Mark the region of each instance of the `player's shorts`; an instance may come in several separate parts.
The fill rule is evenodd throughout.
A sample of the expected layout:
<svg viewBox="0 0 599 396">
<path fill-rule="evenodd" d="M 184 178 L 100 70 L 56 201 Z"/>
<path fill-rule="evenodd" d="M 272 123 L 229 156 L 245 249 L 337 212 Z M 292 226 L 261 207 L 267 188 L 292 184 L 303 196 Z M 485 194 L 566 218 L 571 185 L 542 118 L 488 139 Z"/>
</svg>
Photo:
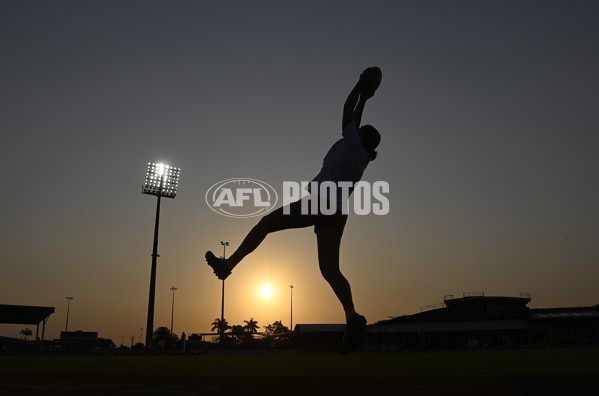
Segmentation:
<svg viewBox="0 0 599 396">
<path fill-rule="evenodd" d="M 344 229 L 348 218 L 348 214 L 343 214 L 338 210 L 333 214 L 323 214 L 319 212 L 318 214 L 311 214 L 311 201 L 308 199 L 308 209 L 310 214 L 302 214 L 302 201 L 307 200 L 306 196 L 302 199 L 294 202 L 290 204 L 290 214 L 293 216 L 310 216 L 310 224 L 314 225 L 314 231 L 317 235 L 323 229 L 333 230 L 341 236 L 343 235 Z M 304 223 L 304 226 L 309 225 Z"/>
<path fill-rule="evenodd" d="M 333 214 L 325 214 L 319 213 L 314 215 L 310 213 L 310 215 L 314 220 L 314 231 L 317 235 L 321 229 L 328 229 L 337 232 L 341 236 L 343 235 L 344 229 L 348 218 L 348 214 L 343 214 L 338 210 Z"/>
</svg>

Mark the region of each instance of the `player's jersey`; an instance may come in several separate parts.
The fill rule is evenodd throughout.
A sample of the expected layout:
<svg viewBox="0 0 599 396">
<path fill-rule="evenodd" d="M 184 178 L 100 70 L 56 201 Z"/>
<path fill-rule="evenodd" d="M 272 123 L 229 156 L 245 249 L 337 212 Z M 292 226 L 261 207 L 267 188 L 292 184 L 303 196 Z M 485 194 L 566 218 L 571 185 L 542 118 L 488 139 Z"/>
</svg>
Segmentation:
<svg viewBox="0 0 599 396">
<path fill-rule="evenodd" d="M 353 191 L 353 185 L 361 179 L 364 171 L 369 163 L 369 154 L 364 148 L 354 120 L 347 125 L 342 134 L 343 137 L 333 144 L 326 155 L 323 161 L 323 165 L 320 171 L 313 180 L 319 183 L 326 181 L 338 182 L 343 181 L 351 182 L 352 186 L 349 191 L 350 196 Z M 336 204 L 337 208 L 341 211 L 343 206 L 341 191 L 341 187 L 337 187 Z M 329 196 L 327 199 L 331 200 Z"/>
</svg>

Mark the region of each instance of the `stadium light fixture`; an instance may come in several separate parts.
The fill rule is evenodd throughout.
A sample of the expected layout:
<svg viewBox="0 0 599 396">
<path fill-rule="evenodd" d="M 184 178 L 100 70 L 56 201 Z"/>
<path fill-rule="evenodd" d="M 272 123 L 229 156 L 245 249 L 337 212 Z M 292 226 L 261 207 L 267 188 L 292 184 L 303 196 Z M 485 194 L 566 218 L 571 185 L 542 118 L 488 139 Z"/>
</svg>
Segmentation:
<svg viewBox="0 0 599 396">
<path fill-rule="evenodd" d="M 180 168 L 172 167 L 163 163 L 148 163 L 148 166 L 145 183 L 142 187 L 142 193 L 161 197 L 174 198 L 177 192 L 180 170 Z"/>
<path fill-rule="evenodd" d="M 154 311 L 155 296 L 156 270 L 158 254 L 158 236 L 161 198 L 164 197 L 174 199 L 176 195 L 178 186 L 180 172 L 180 168 L 173 167 L 163 163 L 154 163 L 150 162 L 148 165 L 145 182 L 142 188 L 142 194 L 153 195 L 157 197 L 157 201 L 154 236 L 150 285 L 148 309 L 146 332 L 146 349 L 151 346 L 153 333 Z"/>
</svg>

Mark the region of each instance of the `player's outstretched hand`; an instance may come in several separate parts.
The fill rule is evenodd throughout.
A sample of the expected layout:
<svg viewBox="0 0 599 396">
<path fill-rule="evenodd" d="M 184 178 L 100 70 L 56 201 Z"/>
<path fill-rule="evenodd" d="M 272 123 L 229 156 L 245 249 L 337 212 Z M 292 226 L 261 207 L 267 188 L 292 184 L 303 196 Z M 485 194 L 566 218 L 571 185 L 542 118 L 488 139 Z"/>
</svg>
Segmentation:
<svg viewBox="0 0 599 396">
<path fill-rule="evenodd" d="M 369 99 L 374 96 L 375 92 L 376 91 L 370 90 L 361 89 L 361 96 L 365 99 Z"/>
</svg>

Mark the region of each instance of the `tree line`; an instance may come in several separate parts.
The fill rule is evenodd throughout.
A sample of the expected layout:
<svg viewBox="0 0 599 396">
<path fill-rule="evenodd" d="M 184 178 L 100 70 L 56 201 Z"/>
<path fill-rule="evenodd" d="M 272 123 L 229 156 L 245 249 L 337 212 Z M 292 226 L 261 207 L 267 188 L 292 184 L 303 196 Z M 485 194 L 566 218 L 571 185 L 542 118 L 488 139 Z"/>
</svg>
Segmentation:
<svg viewBox="0 0 599 396">
<path fill-rule="evenodd" d="M 220 318 L 216 318 L 212 323 L 211 331 L 217 333 L 219 343 L 230 345 L 251 345 L 257 342 L 255 336 L 260 328 L 258 322 L 252 317 L 248 320 L 244 320 L 244 325 L 230 325 L 225 318 L 222 322 Z M 153 334 L 153 345 L 162 348 L 170 348 L 177 344 L 181 341 L 177 335 L 171 333 L 169 328 L 165 327 L 158 327 Z M 289 328 L 279 320 L 265 326 L 263 335 L 267 337 L 275 336 L 275 338 L 281 339 L 289 332 Z M 204 341 L 200 334 L 190 334 L 187 340 L 197 342 Z"/>
</svg>

